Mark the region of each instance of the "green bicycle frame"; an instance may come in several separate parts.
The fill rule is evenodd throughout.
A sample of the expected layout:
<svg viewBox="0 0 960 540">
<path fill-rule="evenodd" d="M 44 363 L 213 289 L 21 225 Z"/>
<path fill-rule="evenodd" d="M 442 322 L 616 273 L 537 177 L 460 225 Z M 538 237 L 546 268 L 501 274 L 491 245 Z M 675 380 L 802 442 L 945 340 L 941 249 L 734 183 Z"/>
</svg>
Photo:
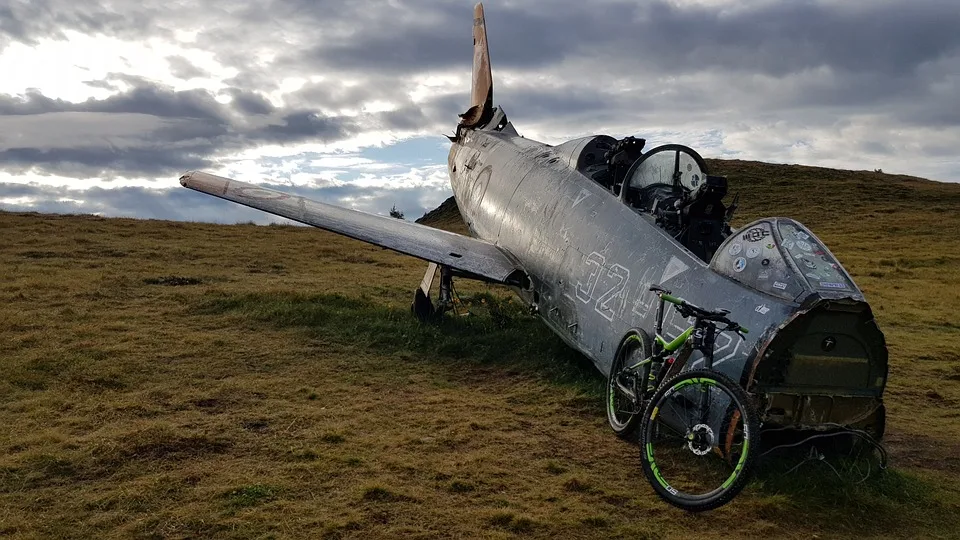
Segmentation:
<svg viewBox="0 0 960 540">
<path fill-rule="evenodd" d="M 669 343 L 662 335 L 662 326 L 664 311 L 664 302 L 668 302 L 679 305 L 685 301 L 681 298 L 665 294 L 661 294 L 659 300 L 656 321 L 656 327 L 655 342 L 661 349 L 650 356 L 626 368 L 627 369 L 636 369 L 656 359 L 662 359 L 664 353 L 674 352 L 683 346 L 694 330 L 696 326 L 691 326 L 671 341 Z"/>
</svg>

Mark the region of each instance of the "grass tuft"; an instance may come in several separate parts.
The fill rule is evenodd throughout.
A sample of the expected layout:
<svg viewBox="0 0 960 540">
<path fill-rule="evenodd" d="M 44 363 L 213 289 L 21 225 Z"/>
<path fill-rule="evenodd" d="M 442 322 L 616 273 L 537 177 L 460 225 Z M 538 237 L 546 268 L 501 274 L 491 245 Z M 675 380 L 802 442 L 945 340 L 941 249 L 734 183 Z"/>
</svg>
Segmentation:
<svg viewBox="0 0 960 540">
<path fill-rule="evenodd" d="M 345 442 L 346 438 L 344 435 L 336 433 L 327 433 L 320 436 L 320 441 L 330 444 L 340 444 Z"/>
<path fill-rule="evenodd" d="M 593 490 L 592 486 L 589 483 L 578 478 L 571 478 L 564 483 L 563 486 L 566 491 L 580 493 L 585 493 L 589 492 Z"/>
<path fill-rule="evenodd" d="M 251 507 L 256 506 L 268 501 L 275 499 L 279 490 L 275 487 L 258 484 L 236 488 L 226 492 L 223 496 L 226 500 L 229 507 L 236 509 Z"/>
<path fill-rule="evenodd" d="M 518 516 L 511 512 L 498 512 L 489 517 L 489 523 L 494 527 L 501 528 L 516 534 L 528 534 L 534 531 L 537 525 L 535 521 L 530 518 L 523 516 Z"/>
<path fill-rule="evenodd" d="M 555 462 L 551 461 L 547 463 L 545 468 L 548 473 L 555 475 L 559 475 L 564 473 L 568 470 L 566 468 Z"/>
<path fill-rule="evenodd" d="M 367 502 L 384 503 L 411 502 L 418 502 L 415 498 L 395 492 L 381 486 L 372 486 L 364 489 L 362 495 L 362 500 Z"/>
<path fill-rule="evenodd" d="M 449 491 L 456 493 L 466 493 L 475 491 L 476 487 L 472 483 L 457 480 L 452 482 L 449 487 Z"/>
</svg>

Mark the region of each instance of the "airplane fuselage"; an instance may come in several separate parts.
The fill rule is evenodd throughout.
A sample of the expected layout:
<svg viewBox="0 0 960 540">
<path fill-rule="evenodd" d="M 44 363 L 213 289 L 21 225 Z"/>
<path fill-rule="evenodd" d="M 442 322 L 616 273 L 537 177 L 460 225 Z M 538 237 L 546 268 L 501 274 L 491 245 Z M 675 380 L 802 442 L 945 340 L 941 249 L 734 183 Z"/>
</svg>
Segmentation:
<svg viewBox="0 0 960 540">
<path fill-rule="evenodd" d="M 705 263 L 671 239 L 650 220 L 624 204 L 608 190 L 571 167 L 568 159 L 550 146 L 510 134 L 477 130 L 465 133 L 462 142 L 451 147 L 449 166 L 452 187 L 464 220 L 474 235 L 506 249 L 522 261 L 532 284 L 529 289 L 516 289 L 522 298 L 536 307 L 542 320 L 565 341 L 591 359 L 599 370 L 607 375 L 619 342 L 632 328 L 652 329 L 657 297 L 647 286 L 659 283 L 706 307 L 721 307 L 731 310 L 730 317 L 752 331 L 746 342 L 726 334 L 718 338 L 715 366 L 739 381 L 765 328 L 787 317 L 794 307 L 750 290 L 710 271 Z M 670 308 L 664 319 L 664 337 L 675 337 L 690 325 Z M 711 306 L 718 297 L 725 299 L 723 306 Z"/>
</svg>

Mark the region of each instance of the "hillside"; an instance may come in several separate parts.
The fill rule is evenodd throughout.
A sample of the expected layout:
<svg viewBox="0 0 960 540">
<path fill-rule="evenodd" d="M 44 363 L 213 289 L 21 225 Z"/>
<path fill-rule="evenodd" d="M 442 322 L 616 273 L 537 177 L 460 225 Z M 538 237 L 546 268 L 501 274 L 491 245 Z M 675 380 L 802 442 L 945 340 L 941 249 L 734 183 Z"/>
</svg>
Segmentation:
<svg viewBox="0 0 960 540">
<path fill-rule="evenodd" d="M 960 319 L 960 186 L 878 173 L 710 159 L 711 172 L 725 174 L 742 199 L 737 225 L 763 215 L 789 215 L 812 227 L 849 269 L 871 302 L 888 341 L 892 362 L 886 395 L 891 469 L 860 484 L 839 481 L 819 462 L 784 475 L 798 460 L 773 461 L 734 503 L 706 515 L 690 516 L 660 503 L 640 472 L 637 450 L 611 435 L 600 402 L 602 377 L 501 289 L 459 280 L 458 289 L 472 315 L 423 326 L 409 316 L 409 301 L 425 265 L 420 261 L 317 230 L 291 226 L 222 225 L 0 212 L 0 424 L 0 536 L 16 538 L 205 538 L 664 537 L 952 537 L 960 526 Z M 448 228 L 461 227 L 455 205 L 447 204 L 427 221 Z"/>
</svg>

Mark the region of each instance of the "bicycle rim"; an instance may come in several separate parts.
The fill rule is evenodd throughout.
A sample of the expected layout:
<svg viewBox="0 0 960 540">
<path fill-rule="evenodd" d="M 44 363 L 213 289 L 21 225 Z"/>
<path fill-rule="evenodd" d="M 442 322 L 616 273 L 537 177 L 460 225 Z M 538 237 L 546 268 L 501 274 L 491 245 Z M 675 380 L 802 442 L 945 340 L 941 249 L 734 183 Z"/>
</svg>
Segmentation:
<svg viewBox="0 0 960 540">
<path fill-rule="evenodd" d="M 694 511 L 716 508 L 732 499 L 746 484 L 755 453 L 750 451 L 758 432 L 758 420 L 756 411 L 745 392 L 728 378 L 717 372 L 697 370 L 684 373 L 668 381 L 658 390 L 645 410 L 641 432 L 641 447 L 645 473 L 659 495 L 675 506 Z"/>
</svg>

